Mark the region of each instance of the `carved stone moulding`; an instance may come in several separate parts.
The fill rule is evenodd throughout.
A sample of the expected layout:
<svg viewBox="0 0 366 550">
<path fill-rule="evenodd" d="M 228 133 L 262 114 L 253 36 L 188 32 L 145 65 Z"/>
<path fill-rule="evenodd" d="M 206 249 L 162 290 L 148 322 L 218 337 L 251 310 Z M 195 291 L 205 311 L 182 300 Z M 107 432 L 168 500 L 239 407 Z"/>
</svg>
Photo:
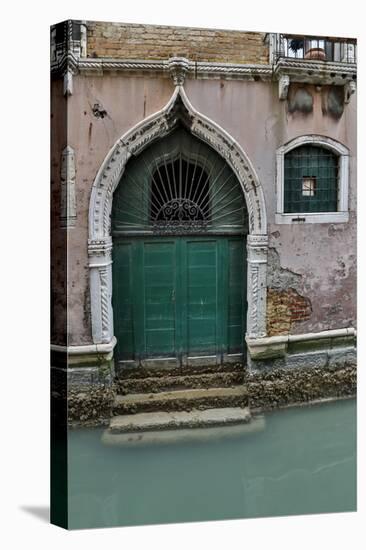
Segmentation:
<svg viewBox="0 0 366 550">
<path fill-rule="evenodd" d="M 109 239 L 95 240 L 88 240 L 88 246 L 89 266 L 90 268 L 95 267 L 99 267 L 112 264 L 112 241 L 110 237 Z"/>
<path fill-rule="evenodd" d="M 185 78 L 190 68 L 190 63 L 188 59 L 184 58 L 177 57 L 173 57 L 168 60 L 168 69 L 173 81 L 176 86 L 183 86 L 184 84 Z"/>
<path fill-rule="evenodd" d="M 343 63 L 318 61 L 302 59 L 301 60 L 293 59 L 280 59 L 274 66 L 274 76 L 278 76 L 280 74 L 289 74 L 295 77 L 321 78 L 325 78 L 328 76 L 332 78 L 340 77 L 344 79 L 355 79 L 357 75 L 357 68 L 356 64 Z"/>
<path fill-rule="evenodd" d="M 266 270 L 267 230 L 266 211 L 263 191 L 260 182 L 250 161 L 238 143 L 223 129 L 210 119 L 196 110 L 190 102 L 183 87 L 179 84 L 187 72 L 187 61 L 179 59 L 172 62 L 171 69 L 173 78 L 177 84 L 170 100 L 164 108 L 139 123 L 120 138 L 107 155 L 97 175 L 93 185 L 89 210 L 89 239 L 88 243 L 90 274 L 91 308 L 93 341 L 97 343 L 104 342 L 113 337 L 113 315 L 111 302 L 112 290 L 111 258 L 112 246 L 111 229 L 110 225 L 113 195 L 131 155 L 136 155 L 153 142 L 163 137 L 173 130 L 179 122 L 183 123 L 191 133 L 207 143 L 225 159 L 240 182 L 247 205 L 251 234 L 248 238 L 248 268 L 248 331 L 251 337 L 263 336 L 265 331 L 266 294 L 265 290 Z"/>
<path fill-rule="evenodd" d="M 252 80 L 271 80 L 272 76 L 272 66 L 267 64 L 241 64 L 225 63 L 203 62 L 195 62 L 182 57 L 173 57 L 167 60 L 162 61 L 154 60 L 131 60 L 107 58 L 97 58 L 75 57 L 72 52 L 69 52 L 50 65 L 52 74 L 60 73 L 66 56 L 70 56 L 75 69 L 79 72 L 86 75 L 91 74 L 103 75 L 106 72 L 117 72 L 159 75 L 167 77 L 172 77 L 175 85 L 183 85 L 186 77 L 201 78 L 218 78 Z"/>
<path fill-rule="evenodd" d="M 248 293 L 248 306 L 247 329 L 247 334 L 249 338 L 263 338 L 266 334 L 266 292 L 268 239 L 268 235 L 260 234 L 249 234 L 247 238 L 248 264 L 248 286 L 251 290 Z"/>
</svg>

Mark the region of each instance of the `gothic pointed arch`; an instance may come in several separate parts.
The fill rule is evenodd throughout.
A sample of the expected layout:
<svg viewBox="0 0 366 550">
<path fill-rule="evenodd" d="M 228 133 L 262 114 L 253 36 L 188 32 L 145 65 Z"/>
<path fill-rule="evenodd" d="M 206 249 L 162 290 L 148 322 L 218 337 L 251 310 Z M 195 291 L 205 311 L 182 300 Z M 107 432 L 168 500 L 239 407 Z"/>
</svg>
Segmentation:
<svg viewBox="0 0 366 550">
<path fill-rule="evenodd" d="M 260 337 L 265 336 L 266 279 L 267 225 L 265 202 L 262 186 L 250 161 L 238 142 L 227 132 L 212 120 L 196 110 L 190 102 L 182 85 L 176 85 L 173 95 L 164 108 L 148 117 L 126 132 L 112 147 L 101 166 L 93 183 L 89 209 L 89 234 L 88 245 L 90 274 L 91 307 L 93 340 L 95 344 L 113 341 L 113 318 L 111 300 L 112 289 L 111 262 L 112 241 L 111 232 L 111 217 L 113 194 L 122 176 L 130 156 L 136 156 L 155 141 L 167 135 L 179 125 L 183 125 L 192 134 L 207 144 L 224 158 L 240 182 L 247 206 L 249 227 L 248 246 L 248 321 L 247 328 L 249 337 Z"/>
<path fill-rule="evenodd" d="M 266 212 L 263 191 L 258 178 L 250 161 L 240 145 L 223 129 L 207 117 L 196 110 L 190 102 L 182 86 L 177 86 L 170 100 L 163 109 L 147 118 L 135 126 L 121 137 L 110 150 L 99 171 L 93 185 L 89 213 L 89 241 L 108 239 L 110 235 L 110 223 L 113 195 L 130 157 L 138 154 L 154 141 L 168 134 L 181 122 L 191 133 L 209 145 L 223 157 L 232 169 L 241 184 L 245 198 L 249 217 L 249 229 L 250 233 L 259 235 L 266 234 L 267 229 Z"/>
</svg>

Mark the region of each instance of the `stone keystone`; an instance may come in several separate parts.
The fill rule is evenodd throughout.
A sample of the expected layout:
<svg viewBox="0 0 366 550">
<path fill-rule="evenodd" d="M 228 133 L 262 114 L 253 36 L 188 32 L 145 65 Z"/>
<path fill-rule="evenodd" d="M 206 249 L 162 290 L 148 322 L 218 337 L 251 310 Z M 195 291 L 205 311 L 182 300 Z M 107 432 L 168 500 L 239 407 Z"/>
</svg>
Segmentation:
<svg viewBox="0 0 366 550">
<path fill-rule="evenodd" d="M 188 72 L 190 67 L 190 63 L 188 59 L 180 57 L 173 57 L 168 60 L 168 68 L 171 76 L 176 87 L 177 86 L 183 86 L 187 72 Z"/>
</svg>

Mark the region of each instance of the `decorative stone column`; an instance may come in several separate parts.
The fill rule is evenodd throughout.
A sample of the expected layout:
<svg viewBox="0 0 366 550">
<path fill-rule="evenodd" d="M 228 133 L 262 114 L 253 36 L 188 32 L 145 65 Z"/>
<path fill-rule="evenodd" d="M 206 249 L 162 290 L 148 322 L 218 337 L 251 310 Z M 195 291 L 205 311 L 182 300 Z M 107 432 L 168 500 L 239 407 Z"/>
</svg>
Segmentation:
<svg viewBox="0 0 366 550">
<path fill-rule="evenodd" d="M 113 338 L 113 316 L 111 300 L 112 294 L 112 238 L 108 237 L 100 240 L 89 240 L 88 245 L 90 276 L 91 309 L 93 342 L 96 344 L 105 343 L 110 343 Z"/>
<path fill-rule="evenodd" d="M 247 253 L 248 270 L 247 274 L 248 280 L 248 304 L 247 327 L 247 339 L 251 339 L 262 338 L 266 336 L 266 283 L 267 263 L 268 241 L 268 235 L 263 235 L 249 234 L 247 238 Z"/>
</svg>

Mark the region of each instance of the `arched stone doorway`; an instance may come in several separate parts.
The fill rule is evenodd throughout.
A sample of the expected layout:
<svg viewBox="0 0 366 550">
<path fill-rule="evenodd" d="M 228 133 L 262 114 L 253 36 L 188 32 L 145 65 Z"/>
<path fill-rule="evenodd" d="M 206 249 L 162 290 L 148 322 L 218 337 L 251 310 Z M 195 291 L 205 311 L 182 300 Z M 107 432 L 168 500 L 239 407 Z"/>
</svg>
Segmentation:
<svg viewBox="0 0 366 550">
<path fill-rule="evenodd" d="M 154 143 L 129 162 L 113 197 L 112 218 L 113 260 L 112 268 L 114 329 L 117 340 L 114 356 L 120 367 L 124 364 L 144 365 L 161 364 L 175 366 L 218 364 L 242 360 L 245 348 L 246 306 L 246 236 L 248 232 L 248 219 L 246 205 L 239 181 L 223 158 L 181 126 L 176 128 L 169 135 Z"/>
<path fill-rule="evenodd" d="M 112 297 L 112 245 L 111 216 L 114 193 L 122 177 L 130 159 L 139 155 L 147 148 L 170 134 L 179 127 L 185 128 L 187 132 L 201 141 L 223 159 L 236 178 L 245 200 L 248 221 L 247 254 L 247 285 L 243 280 L 243 288 L 247 287 L 247 311 L 246 334 L 249 339 L 263 338 L 266 334 L 266 283 L 267 249 L 268 245 L 266 211 L 262 187 L 249 160 L 237 142 L 214 122 L 195 110 L 187 98 L 183 86 L 177 85 L 170 101 L 162 110 L 149 117 L 133 128 L 118 140 L 107 156 L 100 169 L 93 185 L 89 211 L 89 238 L 88 243 L 90 278 L 92 336 L 95 344 L 108 345 L 112 349 L 116 341 L 113 320 Z"/>
</svg>

